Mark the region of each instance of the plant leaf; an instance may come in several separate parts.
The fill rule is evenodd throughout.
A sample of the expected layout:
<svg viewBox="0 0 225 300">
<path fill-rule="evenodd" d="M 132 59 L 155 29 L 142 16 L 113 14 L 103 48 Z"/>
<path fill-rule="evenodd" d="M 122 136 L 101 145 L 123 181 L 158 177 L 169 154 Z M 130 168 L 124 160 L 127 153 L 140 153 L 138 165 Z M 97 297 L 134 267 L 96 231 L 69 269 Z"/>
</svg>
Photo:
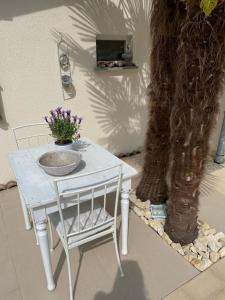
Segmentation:
<svg viewBox="0 0 225 300">
<path fill-rule="evenodd" d="M 218 2 L 218 0 L 201 0 L 200 5 L 201 8 L 204 12 L 206 16 L 209 16 L 213 10 L 216 6 Z"/>
</svg>

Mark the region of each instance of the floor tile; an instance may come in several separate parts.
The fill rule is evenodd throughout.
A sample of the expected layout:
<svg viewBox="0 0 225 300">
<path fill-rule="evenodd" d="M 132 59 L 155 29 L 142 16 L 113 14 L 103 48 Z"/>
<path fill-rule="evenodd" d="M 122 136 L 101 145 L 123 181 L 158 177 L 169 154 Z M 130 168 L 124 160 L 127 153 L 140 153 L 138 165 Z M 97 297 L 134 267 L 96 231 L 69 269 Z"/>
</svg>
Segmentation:
<svg viewBox="0 0 225 300">
<path fill-rule="evenodd" d="M 192 280 L 182 287 L 182 290 L 187 294 L 193 298 L 193 300 L 200 300 L 211 299 L 212 296 L 218 291 L 222 290 L 224 287 L 224 281 L 219 278 L 215 274 L 212 270 L 208 269 L 199 275 L 199 276 Z"/>
<path fill-rule="evenodd" d="M 12 259 L 11 258 L 10 251 L 7 240 L 1 240 L 0 251 L 0 273 L 1 271 L 0 278 L 0 294 L 7 294 L 7 293 L 17 289 L 19 287 L 17 279 L 17 274 L 16 274 Z"/>
</svg>

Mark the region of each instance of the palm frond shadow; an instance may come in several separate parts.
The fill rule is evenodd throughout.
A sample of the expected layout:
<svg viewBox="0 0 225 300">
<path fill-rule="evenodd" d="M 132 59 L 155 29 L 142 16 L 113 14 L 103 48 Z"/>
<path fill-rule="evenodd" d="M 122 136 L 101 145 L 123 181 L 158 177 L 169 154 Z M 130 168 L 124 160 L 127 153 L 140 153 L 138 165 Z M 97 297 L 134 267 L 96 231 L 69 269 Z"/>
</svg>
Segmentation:
<svg viewBox="0 0 225 300">
<path fill-rule="evenodd" d="M 150 45 L 149 40 L 150 6 L 149 1 L 145 0 L 136 1 L 132 0 L 121 0 L 117 5 L 113 2 L 108 0 L 104 1 L 98 0 L 96 1 L 89 0 L 85 1 L 78 1 L 68 7 L 70 11 L 70 17 L 75 27 L 81 42 L 74 39 L 71 35 L 63 34 L 63 38 L 69 47 L 74 68 L 78 68 L 83 74 L 86 79 L 85 85 L 90 105 L 95 117 L 96 121 L 101 128 L 103 133 L 98 139 L 99 142 L 115 153 L 121 152 L 121 146 L 127 151 L 133 151 L 132 147 L 142 146 L 145 135 L 147 117 L 146 100 L 146 91 L 149 81 L 149 73 L 148 58 Z M 134 60 L 139 65 L 139 69 L 131 71 L 126 71 L 96 72 L 94 69 L 96 65 L 96 51 L 95 46 L 96 34 L 100 33 L 105 34 L 132 34 L 134 38 Z M 56 30 L 53 30 L 52 34 L 57 41 L 60 33 Z"/>
<path fill-rule="evenodd" d="M 205 175 L 200 186 L 200 193 L 204 196 L 208 196 L 214 192 L 216 191 L 218 183 L 222 184 L 224 187 L 225 189 L 225 174 L 224 172 L 224 176 L 220 174 L 221 175 L 217 175 L 213 174 L 213 172 L 223 170 L 225 170 L 225 166 L 217 164 L 212 161 L 211 161 L 206 165 Z"/>
</svg>

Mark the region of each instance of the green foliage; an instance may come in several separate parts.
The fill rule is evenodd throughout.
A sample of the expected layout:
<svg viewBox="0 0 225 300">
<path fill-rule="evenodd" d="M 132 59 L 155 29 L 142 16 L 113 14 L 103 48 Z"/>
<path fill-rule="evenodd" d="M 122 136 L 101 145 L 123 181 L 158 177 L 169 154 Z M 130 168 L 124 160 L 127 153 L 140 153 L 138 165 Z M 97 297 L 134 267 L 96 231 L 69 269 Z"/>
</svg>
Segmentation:
<svg viewBox="0 0 225 300">
<path fill-rule="evenodd" d="M 216 6 L 218 2 L 218 0 L 201 0 L 200 5 L 201 8 L 204 12 L 206 16 L 209 16 L 213 10 Z"/>
<path fill-rule="evenodd" d="M 80 136 L 80 135 L 78 131 L 79 130 L 82 119 L 82 118 L 75 116 L 71 116 L 71 111 L 69 110 L 63 111 L 61 107 L 60 107 L 55 110 L 51 110 L 50 113 L 50 117 L 45 117 L 46 122 L 47 122 L 52 133 L 51 136 L 55 138 L 57 143 L 60 144 L 64 144 L 68 142 L 72 142 L 72 140 L 77 140 Z"/>
</svg>

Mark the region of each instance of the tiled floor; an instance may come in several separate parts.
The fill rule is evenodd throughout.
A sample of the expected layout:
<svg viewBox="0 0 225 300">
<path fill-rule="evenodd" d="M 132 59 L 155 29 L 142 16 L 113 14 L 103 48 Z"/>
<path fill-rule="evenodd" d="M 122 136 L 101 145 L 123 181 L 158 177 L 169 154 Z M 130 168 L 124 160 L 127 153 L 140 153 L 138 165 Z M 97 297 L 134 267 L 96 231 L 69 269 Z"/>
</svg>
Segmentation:
<svg viewBox="0 0 225 300">
<path fill-rule="evenodd" d="M 75 288 L 75 300 L 130 300 L 167 299 L 171 300 L 200 299 L 214 300 L 225 299 L 225 260 L 223 259 L 208 270 L 201 274 L 170 247 L 149 228 L 131 212 L 130 217 L 129 248 L 129 254 L 123 258 L 123 266 L 126 275 L 123 279 L 119 276 L 112 241 L 102 241 L 101 245 L 91 244 L 86 247 L 84 255 L 79 266 L 79 258 L 78 251 L 74 251 L 72 261 L 74 268 L 74 278 L 77 273 Z M 0 193 L 0 300 L 63 300 L 69 298 L 67 272 L 64 251 L 63 253 L 60 243 L 52 255 L 54 277 L 57 283 L 56 291 L 48 292 L 42 267 L 39 249 L 36 245 L 33 231 L 25 231 L 18 195 L 17 187 Z M 212 225 L 225 232 L 225 191 L 218 179 L 218 185 L 212 194 L 202 198 L 201 209 L 201 217 Z M 126 159 L 130 163 L 140 169 L 140 157 Z"/>
</svg>

